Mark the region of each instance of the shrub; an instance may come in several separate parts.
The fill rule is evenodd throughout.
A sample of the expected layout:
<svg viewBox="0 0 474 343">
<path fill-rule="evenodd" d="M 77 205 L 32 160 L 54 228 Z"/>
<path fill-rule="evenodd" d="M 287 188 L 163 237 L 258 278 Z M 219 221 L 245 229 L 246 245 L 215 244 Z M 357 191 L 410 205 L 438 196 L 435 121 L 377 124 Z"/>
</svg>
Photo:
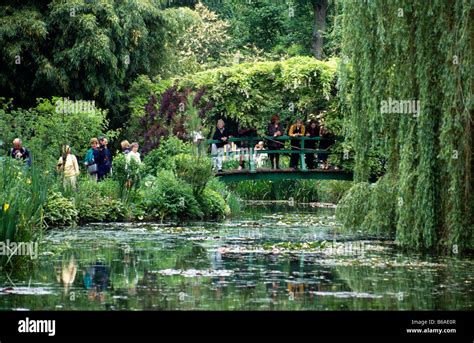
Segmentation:
<svg viewBox="0 0 474 343">
<path fill-rule="evenodd" d="M 362 225 L 362 228 L 367 231 L 378 235 L 383 234 L 381 235 L 387 234 L 391 235 L 395 233 L 396 223 L 397 190 L 396 188 L 396 184 L 393 179 L 387 175 L 382 177 L 373 185 L 370 200 L 370 209 Z"/>
<path fill-rule="evenodd" d="M 197 201 L 194 196 L 193 191 L 190 185 L 176 178 L 173 172 L 169 170 L 160 170 L 156 177 L 148 176 L 141 185 L 142 198 L 142 205 L 147 215 L 153 217 L 157 217 L 161 220 L 168 219 L 202 218 L 203 214 Z"/>
<path fill-rule="evenodd" d="M 126 202 L 130 201 L 129 196 L 133 194 L 139 187 L 141 176 L 145 168 L 144 164 L 139 164 L 136 160 L 132 159 L 130 161 L 127 165 L 126 159 L 126 155 L 121 153 L 113 159 L 113 180 L 118 181 L 118 186 L 119 194 L 120 198 Z"/>
<path fill-rule="evenodd" d="M 190 154 L 192 149 L 190 144 L 188 144 L 173 136 L 171 136 L 166 139 L 162 140 L 158 148 L 152 150 L 144 157 L 143 161 L 146 166 L 144 172 L 148 174 L 155 175 L 161 169 L 171 170 L 174 169 L 174 161 L 173 157 L 179 154 L 185 153 Z"/>
<path fill-rule="evenodd" d="M 80 181 L 77 195 L 75 197 L 75 204 L 78 211 L 79 221 L 82 223 L 102 221 L 119 221 L 128 217 L 128 208 L 120 201 L 119 194 L 119 185 L 117 181 L 111 179 L 107 179 L 99 183 L 86 179 Z"/>
<path fill-rule="evenodd" d="M 76 225 L 78 218 L 78 212 L 75 207 L 73 202 L 65 197 L 59 192 L 49 192 L 46 204 L 44 211 L 44 221 L 47 227 L 72 226 Z"/>
<path fill-rule="evenodd" d="M 200 205 L 200 207 L 206 218 L 219 219 L 223 219 L 226 215 L 230 214 L 230 210 L 221 194 L 209 188 L 205 188 L 198 197 L 197 199 Z"/>
<path fill-rule="evenodd" d="M 211 159 L 202 155 L 198 157 L 187 154 L 179 154 L 174 157 L 176 176 L 191 185 L 194 195 L 197 196 L 203 191 L 209 181 L 213 176 Z"/>
</svg>

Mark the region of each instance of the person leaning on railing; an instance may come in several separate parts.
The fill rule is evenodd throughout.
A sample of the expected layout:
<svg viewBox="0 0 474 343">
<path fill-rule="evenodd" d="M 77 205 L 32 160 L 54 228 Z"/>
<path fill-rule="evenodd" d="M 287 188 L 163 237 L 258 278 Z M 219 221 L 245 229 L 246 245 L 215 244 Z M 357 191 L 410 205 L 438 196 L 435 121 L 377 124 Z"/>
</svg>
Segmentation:
<svg viewBox="0 0 474 343">
<path fill-rule="evenodd" d="M 313 118 L 309 123 L 306 129 L 306 136 L 312 138 L 317 137 L 319 136 L 320 128 L 317 123 Z M 308 169 L 314 169 L 315 167 L 315 153 L 307 153 L 306 155 L 305 153 L 305 158 L 306 164 Z M 305 143 L 305 149 L 309 149 L 314 150 L 316 146 L 316 140 L 306 140 Z"/>
<path fill-rule="evenodd" d="M 283 135 L 284 129 L 282 125 L 279 121 L 280 120 L 278 115 L 273 115 L 270 123 L 267 128 L 267 135 L 276 138 Z M 272 169 L 279 169 L 279 153 L 268 153 L 271 164 Z M 269 150 L 280 150 L 282 146 L 282 142 L 271 139 L 267 139 L 267 145 Z"/>
<path fill-rule="evenodd" d="M 305 128 L 301 119 L 298 118 L 295 123 L 296 124 L 291 125 L 289 131 L 289 136 L 292 137 L 303 137 L 305 134 Z M 290 168 L 298 169 L 298 166 L 300 158 L 300 155 L 296 153 L 292 153 L 291 155 L 290 162 Z M 291 141 L 291 150 L 299 150 L 301 145 L 301 140 L 297 140 L 293 139 Z"/>
</svg>

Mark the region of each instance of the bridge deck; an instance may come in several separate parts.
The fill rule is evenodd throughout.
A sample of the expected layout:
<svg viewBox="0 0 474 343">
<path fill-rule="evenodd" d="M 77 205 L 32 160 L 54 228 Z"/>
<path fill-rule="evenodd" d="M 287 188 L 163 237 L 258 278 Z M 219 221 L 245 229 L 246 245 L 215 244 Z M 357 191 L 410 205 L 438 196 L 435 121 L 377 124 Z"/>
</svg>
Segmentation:
<svg viewBox="0 0 474 343">
<path fill-rule="evenodd" d="M 326 170 L 322 169 L 313 169 L 304 171 L 302 170 L 297 170 L 290 168 L 279 169 L 263 168 L 258 168 L 254 171 L 246 170 L 228 170 L 215 174 L 224 182 L 236 182 L 248 180 L 272 180 L 295 179 L 315 179 L 330 180 L 328 179 L 337 180 L 353 180 L 353 174 L 350 172 L 342 170 L 330 169 Z"/>
</svg>

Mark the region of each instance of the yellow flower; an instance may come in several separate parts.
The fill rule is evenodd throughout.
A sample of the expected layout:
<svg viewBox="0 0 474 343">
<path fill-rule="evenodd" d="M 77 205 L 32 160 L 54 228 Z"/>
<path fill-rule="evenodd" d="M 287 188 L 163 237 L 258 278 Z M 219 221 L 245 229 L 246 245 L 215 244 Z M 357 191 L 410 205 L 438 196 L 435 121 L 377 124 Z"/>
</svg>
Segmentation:
<svg viewBox="0 0 474 343">
<path fill-rule="evenodd" d="M 31 184 L 32 180 L 31 182 L 31 179 L 28 178 L 26 181 L 27 184 Z"/>
<path fill-rule="evenodd" d="M 3 211 L 6 212 L 7 212 L 10 206 L 8 203 L 4 203 L 3 207 Z"/>
</svg>

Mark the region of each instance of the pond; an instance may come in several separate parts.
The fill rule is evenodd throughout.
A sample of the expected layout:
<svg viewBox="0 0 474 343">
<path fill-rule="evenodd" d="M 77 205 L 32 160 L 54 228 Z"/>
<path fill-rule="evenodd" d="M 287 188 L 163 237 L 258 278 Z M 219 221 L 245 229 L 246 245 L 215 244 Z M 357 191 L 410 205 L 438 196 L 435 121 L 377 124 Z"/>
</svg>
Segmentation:
<svg viewBox="0 0 474 343">
<path fill-rule="evenodd" d="M 263 206 L 251 205 L 239 216 L 220 223 L 207 222 L 189 223 L 182 226 L 152 223 L 117 223 L 89 225 L 73 229 L 48 231 L 40 245 L 40 254 L 35 267 L 29 274 L 0 274 L 0 310 L 439 310 L 472 310 L 474 306 L 474 262 L 471 256 L 437 256 L 403 253 L 389 240 L 377 240 L 356 235 L 342 235 L 335 220 L 334 209 L 303 207 Z"/>
</svg>

